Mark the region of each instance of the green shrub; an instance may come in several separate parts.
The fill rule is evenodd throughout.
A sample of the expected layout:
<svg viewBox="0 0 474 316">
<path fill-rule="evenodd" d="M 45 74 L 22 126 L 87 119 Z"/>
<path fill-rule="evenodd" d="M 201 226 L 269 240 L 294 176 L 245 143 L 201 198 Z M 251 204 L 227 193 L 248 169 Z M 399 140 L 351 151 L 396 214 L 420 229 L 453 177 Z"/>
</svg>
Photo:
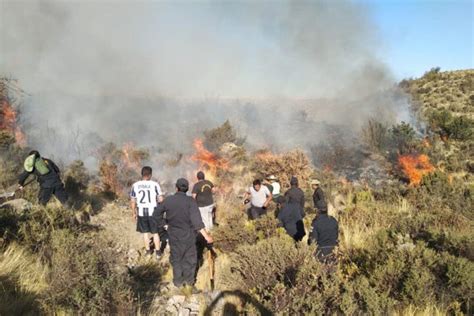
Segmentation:
<svg viewBox="0 0 474 316">
<path fill-rule="evenodd" d="M 459 116 L 454 116 L 451 111 L 445 110 L 439 111 L 431 111 L 428 116 L 431 127 L 433 129 L 442 135 L 458 140 L 467 140 L 471 139 L 474 134 L 474 121 L 471 119 L 463 115 Z"/>
<path fill-rule="evenodd" d="M 106 247 L 106 242 L 100 239 L 98 235 L 81 234 L 77 236 L 66 228 L 52 232 L 51 243 L 52 251 L 51 260 L 50 289 L 47 300 L 52 312 L 59 310 L 74 311 L 80 314 L 114 314 L 126 312 L 131 312 L 132 304 L 132 292 L 126 281 L 125 276 L 116 272 L 113 252 Z"/>
<path fill-rule="evenodd" d="M 253 244 L 260 240 L 281 234 L 284 234 L 281 229 L 277 229 L 278 221 L 271 215 L 266 215 L 255 221 L 247 221 L 246 216 L 242 213 L 237 213 L 227 216 L 223 222 L 213 230 L 215 246 L 224 252 L 234 252 L 239 246 Z"/>
<path fill-rule="evenodd" d="M 379 151 L 383 150 L 387 146 L 388 140 L 389 142 L 388 135 L 389 129 L 382 123 L 373 118 L 368 120 L 366 124 L 362 129 L 362 136 L 365 142 L 371 149 Z"/>
<path fill-rule="evenodd" d="M 396 150 L 398 154 L 405 154 L 410 153 L 415 145 L 416 141 L 416 134 L 413 128 L 410 124 L 403 122 L 392 127 L 390 131 L 390 135 L 391 143 L 394 144 Z"/>
<path fill-rule="evenodd" d="M 207 149 L 213 152 L 217 152 L 221 147 L 225 143 L 233 143 L 239 146 L 244 144 L 245 138 L 238 137 L 237 133 L 233 127 L 227 119 L 222 125 L 213 129 L 208 130 L 204 131 L 204 144 Z"/>
</svg>

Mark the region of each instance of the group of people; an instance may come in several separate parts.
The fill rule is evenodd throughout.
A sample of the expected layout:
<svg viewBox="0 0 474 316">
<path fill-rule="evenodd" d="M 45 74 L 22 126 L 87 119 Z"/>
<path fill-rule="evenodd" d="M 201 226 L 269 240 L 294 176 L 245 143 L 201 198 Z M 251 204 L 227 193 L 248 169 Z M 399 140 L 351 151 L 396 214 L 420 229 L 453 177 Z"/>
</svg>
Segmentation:
<svg viewBox="0 0 474 316">
<path fill-rule="evenodd" d="M 170 262 L 173 268 L 173 282 L 175 287 L 189 286 L 193 287 L 193 291 L 197 291 L 194 286 L 198 260 L 198 236 L 202 237 L 208 245 L 212 245 L 213 240 L 209 232 L 212 228 L 214 223 L 214 206 L 213 195 L 215 188 L 212 182 L 205 179 L 205 174 L 201 171 L 197 173 L 197 181 L 192 190 L 192 196 L 188 195 L 189 187 L 189 181 L 183 178 L 178 179 L 175 185 L 176 193 L 165 198 L 158 183 L 152 180 L 152 168 L 146 165 L 141 171 L 142 179 L 133 184 L 130 194 L 132 215 L 137 220 L 137 231 L 143 234 L 146 252 L 152 256 L 153 252 L 150 246 L 149 239 L 151 233 L 157 258 L 161 257 L 168 241 L 170 248 Z"/>
<path fill-rule="evenodd" d="M 204 240 L 205 245 L 211 248 L 213 241 L 210 231 L 215 223 L 215 206 L 213 195 L 216 189 L 213 183 L 205 178 L 205 174 L 201 171 L 197 173 L 197 181 L 188 195 L 189 183 L 184 177 L 177 180 L 175 185 L 176 193 L 165 198 L 159 183 L 152 180 L 152 167 L 146 166 L 141 169 L 141 179 L 133 184 L 130 193 L 132 217 L 136 220 L 137 231 L 143 234 L 143 239 L 147 255 L 153 255 L 154 250 L 157 258 L 161 257 L 168 243 L 170 248 L 170 262 L 173 268 L 173 282 L 176 287 L 189 286 L 194 287 L 198 261 L 198 240 Z M 301 241 L 305 235 L 303 220 L 305 216 L 305 192 L 300 188 L 297 177 L 291 177 L 290 188 L 282 195 L 281 187 L 276 177 L 272 175 L 263 182 L 258 179 L 254 180 L 252 186 L 246 191 L 244 204 L 250 203 L 247 214 L 252 221 L 266 214 L 270 203 L 277 203 L 277 217 L 281 225 L 296 242 Z M 68 197 L 60 177 L 60 171 L 54 162 L 41 156 L 38 151 L 31 151 L 24 162 L 24 171 L 19 178 L 19 189 L 23 189 L 28 175 L 35 174 L 40 185 L 39 202 L 46 205 L 53 195 L 63 204 L 67 203 Z M 313 202 L 318 214 L 313 221 L 308 241 L 318 244 L 317 256 L 322 261 L 328 262 L 338 242 L 338 224 L 335 218 L 329 215 L 324 193 L 318 180 L 311 180 L 313 191 Z"/>
<path fill-rule="evenodd" d="M 254 220 L 266 214 L 269 206 L 272 201 L 277 205 L 277 210 L 276 215 L 280 224 L 291 237 L 296 241 L 301 241 L 306 234 L 303 221 L 305 214 L 305 193 L 299 186 L 299 182 L 296 177 L 292 177 L 290 181 L 290 188 L 283 194 L 281 194 L 281 186 L 274 175 L 270 175 L 263 183 L 258 179 L 254 180 L 252 185 L 245 193 L 244 197 L 245 199 L 244 204 L 250 203 L 248 210 L 248 216 L 250 220 Z M 311 230 L 308 240 L 309 243 L 314 242 L 318 245 L 317 255 L 320 260 L 326 262 L 330 261 L 334 259 L 333 252 L 338 243 L 338 237 L 339 229 L 337 220 L 333 217 L 328 215 L 328 208 L 324 193 L 319 180 L 313 178 L 311 185 L 313 192 L 313 199 L 314 207 L 317 211 L 317 216 L 312 220 Z"/>
</svg>

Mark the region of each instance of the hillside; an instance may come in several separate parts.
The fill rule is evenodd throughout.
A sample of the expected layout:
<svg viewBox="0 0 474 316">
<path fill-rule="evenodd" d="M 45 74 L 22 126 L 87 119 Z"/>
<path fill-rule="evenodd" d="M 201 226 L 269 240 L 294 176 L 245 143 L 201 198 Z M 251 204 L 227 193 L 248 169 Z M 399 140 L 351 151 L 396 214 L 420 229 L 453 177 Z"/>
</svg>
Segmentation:
<svg viewBox="0 0 474 316">
<path fill-rule="evenodd" d="M 439 110 L 445 109 L 458 116 L 464 115 L 474 119 L 474 69 L 442 72 L 439 68 L 435 68 L 425 73 L 423 77 L 416 79 L 403 80 L 399 85 L 412 96 L 416 106 L 421 108 L 422 111 Z"/>
<path fill-rule="evenodd" d="M 317 168 L 307 152 L 299 150 L 277 153 L 264 149 L 251 152 L 229 122 L 203 133 L 195 142 L 195 153 L 189 157 L 179 155 L 174 161 L 161 162 L 169 168 L 183 161 L 193 162 L 206 171 L 220 189 L 216 196 L 219 226 L 213 230 L 217 255 L 214 292 L 210 287 L 208 264 L 206 259 L 197 276 L 197 286 L 204 292 L 199 295 L 169 292 L 171 273 L 167 252 L 160 261 L 145 256 L 130 213 L 126 192 L 131 182 L 137 179 L 140 166 L 149 160 L 148 149 L 109 143 L 98 149 L 98 172 L 90 172 L 80 160 L 63 166 L 63 180 L 72 199 L 71 209 L 55 203 L 42 207 L 36 203 L 37 185 L 33 184 L 0 206 L 0 314 L 63 314 L 218 315 L 380 314 L 399 315 L 457 315 L 473 313 L 474 285 L 473 136 L 473 70 L 446 72 L 431 70 L 419 79 L 405 80 L 399 84 L 412 98 L 422 128 L 403 123 L 390 126 L 372 119 L 363 132 L 364 151 L 374 165 L 357 167 L 378 181 L 348 180 L 344 175 L 326 167 Z M 246 220 L 240 194 L 253 180 L 269 173 L 277 175 L 286 191 L 291 176 L 298 176 L 306 197 L 305 226 L 308 232 L 315 214 L 312 204 L 309 180 L 315 177 L 321 181 L 329 203 L 329 213 L 338 219 L 340 229 L 337 266 L 325 265 L 314 259 L 315 245 L 295 244 L 279 225 L 272 213 L 276 207 L 272 206 L 268 215 L 256 221 Z M 17 115 L 16 90 L 5 81 L 0 87 L 2 107 L 0 114 L 0 184 L 4 190 L 11 189 L 28 149 Z M 324 153 L 333 160 L 342 157 L 343 148 L 335 153 Z M 341 171 L 357 160 L 341 159 Z"/>
</svg>

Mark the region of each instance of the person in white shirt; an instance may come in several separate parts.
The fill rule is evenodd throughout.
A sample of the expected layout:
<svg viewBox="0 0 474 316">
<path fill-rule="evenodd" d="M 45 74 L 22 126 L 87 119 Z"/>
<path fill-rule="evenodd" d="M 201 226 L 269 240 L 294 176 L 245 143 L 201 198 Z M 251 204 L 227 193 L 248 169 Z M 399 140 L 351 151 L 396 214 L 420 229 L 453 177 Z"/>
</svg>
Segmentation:
<svg viewBox="0 0 474 316">
<path fill-rule="evenodd" d="M 152 168 L 148 166 L 143 167 L 141 172 L 142 180 L 135 182 L 132 186 L 130 194 L 132 214 L 137 223 L 137 231 L 143 234 L 146 252 L 149 255 L 153 254 L 153 250 L 150 249 L 150 241 L 149 233 L 153 234 L 152 235 L 157 257 L 161 257 L 160 250 L 160 238 L 158 234 L 158 224 L 152 215 L 158 204 L 164 200 L 160 186 L 157 182 L 151 180 L 152 174 Z"/>
<path fill-rule="evenodd" d="M 267 183 L 268 181 L 270 188 L 271 186 L 271 191 L 273 199 L 273 201 L 277 202 L 276 201 L 280 195 L 281 193 L 281 187 L 279 183 L 277 178 L 273 175 L 270 175 L 267 179 Z"/>
<path fill-rule="evenodd" d="M 251 205 L 249 209 L 249 218 L 253 220 L 258 218 L 266 214 L 266 209 L 272 199 L 272 194 L 269 189 L 265 186 L 261 184 L 261 181 L 257 179 L 253 181 L 253 186 L 249 188 L 247 192 L 245 193 L 244 198 L 246 199 L 250 198 Z"/>
</svg>

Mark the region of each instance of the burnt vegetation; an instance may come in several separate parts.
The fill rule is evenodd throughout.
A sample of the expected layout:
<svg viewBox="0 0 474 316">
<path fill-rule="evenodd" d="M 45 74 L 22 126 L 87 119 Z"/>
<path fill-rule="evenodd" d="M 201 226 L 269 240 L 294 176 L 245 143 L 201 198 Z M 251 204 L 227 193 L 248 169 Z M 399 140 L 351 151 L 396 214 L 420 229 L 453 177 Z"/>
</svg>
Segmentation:
<svg viewBox="0 0 474 316">
<path fill-rule="evenodd" d="M 216 268 L 216 287 L 228 296 L 235 295 L 225 306 L 234 313 L 317 314 L 472 314 L 474 293 L 473 176 L 473 70 L 446 73 L 434 68 L 419 79 L 404 80 L 399 86 L 412 97 L 415 112 L 424 130 L 403 122 L 394 126 L 371 118 L 361 130 L 363 149 L 354 151 L 339 128 L 327 142 L 314 145 L 310 152 L 299 150 L 277 153 L 266 150 L 250 152 L 230 122 L 204 132 L 203 139 L 205 148 L 228 163 L 229 169 L 219 175 L 217 181 L 230 189 L 217 195 L 219 225 L 213 232 L 218 258 Z M 132 180 L 138 178 L 138 167 L 151 156 L 148 150 L 108 144 L 97 150 L 98 172 L 93 174 L 80 160 L 63 166 L 63 179 L 73 202 L 70 209 L 53 203 L 44 208 L 35 204 L 36 184 L 27 187 L 21 195 L 25 202 L 21 205 L 4 203 L 0 207 L 0 314 L 19 312 L 23 314 L 110 314 L 159 313 L 151 308 L 153 296 L 161 296 L 157 284 L 162 281 L 166 269 L 153 265 L 142 265 L 132 272 L 126 269 L 123 260 L 114 249 L 117 240 L 107 238 L 103 226 L 90 224 L 89 218 L 100 213 L 105 204 L 125 205 L 126 189 Z M 314 215 L 308 181 L 315 176 L 321 181 L 330 205 L 329 212 L 339 220 L 340 230 L 337 265 L 329 267 L 314 259 L 315 246 L 302 243 L 296 246 L 280 227 L 272 213 L 252 223 L 246 220 L 239 195 L 252 179 L 264 177 L 275 173 L 285 190 L 291 176 L 297 176 L 306 195 L 306 229 Z M 4 128 L 0 132 L 0 184 L 5 191 L 14 183 L 28 148 L 22 147 L 14 130 Z M 352 181 L 343 176 L 349 167 L 366 168 L 375 161 L 384 178 L 374 184 L 361 178 Z M 420 158 L 426 156 L 433 170 L 421 174 L 415 162 L 412 173 L 403 168 L 400 157 Z M 4 99 L 13 100 L 10 89 L 0 90 Z M 420 176 L 420 182 L 413 182 L 412 176 Z M 377 177 L 378 173 L 368 173 L 368 178 Z"/>
</svg>

